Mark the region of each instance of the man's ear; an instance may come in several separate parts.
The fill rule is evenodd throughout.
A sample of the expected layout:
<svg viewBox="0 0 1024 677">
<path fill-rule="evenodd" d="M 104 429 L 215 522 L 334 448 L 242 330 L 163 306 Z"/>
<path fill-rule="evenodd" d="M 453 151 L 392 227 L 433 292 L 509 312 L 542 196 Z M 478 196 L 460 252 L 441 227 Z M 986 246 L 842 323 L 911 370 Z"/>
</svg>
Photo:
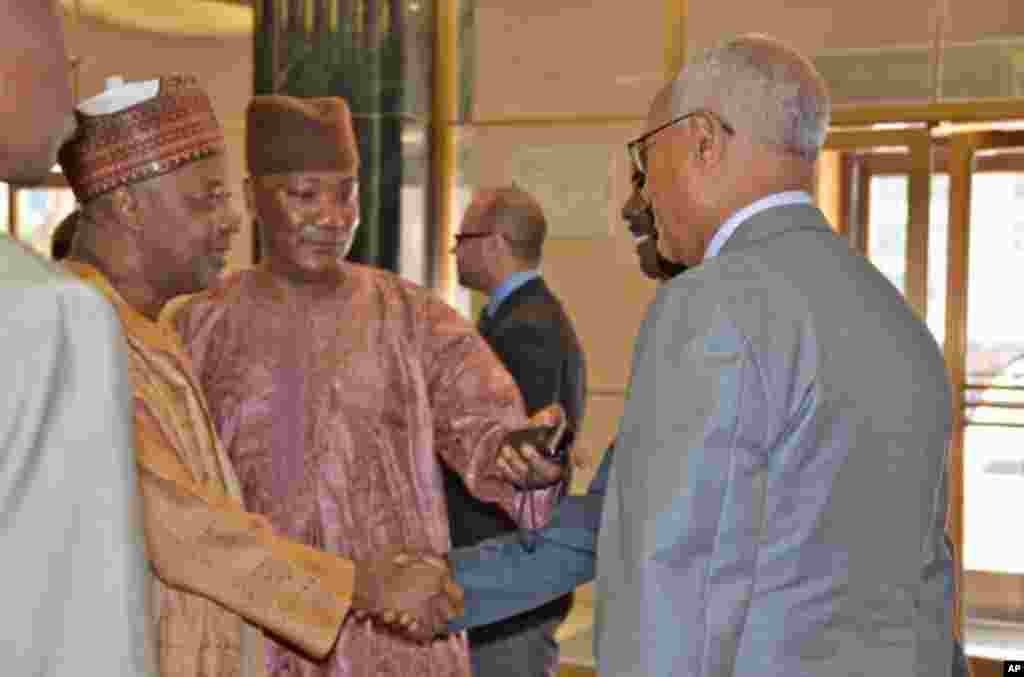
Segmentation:
<svg viewBox="0 0 1024 677">
<path fill-rule="evenodd" d="M 251 218 L 256 216 L 255 207 L 254 187 L 253 184 L 254 180 L 252 176 L 247 176 L 243 181 L 243 190 L 246 209 Z"/>
<path fill-rule="evenodd" d="M 693 121 L 692 132 L 694 136 L 693 160 L 699 165 L 709 169 L 715 167 L 721 162 L 724 150 L 724 135 L 715 125 L 712 120 L 704 116 L 694 116 Z"/>
<path fill-rule="evenodd" d="M 509 243 L 506 237 L 506 231 L 501 224 L 494 224 L 493 229 L 495 236 L 485 239 L 484 246 L 484 251 L 492 256 L 496 257 L 503 256 L 509 253 Z"/>
</svg>

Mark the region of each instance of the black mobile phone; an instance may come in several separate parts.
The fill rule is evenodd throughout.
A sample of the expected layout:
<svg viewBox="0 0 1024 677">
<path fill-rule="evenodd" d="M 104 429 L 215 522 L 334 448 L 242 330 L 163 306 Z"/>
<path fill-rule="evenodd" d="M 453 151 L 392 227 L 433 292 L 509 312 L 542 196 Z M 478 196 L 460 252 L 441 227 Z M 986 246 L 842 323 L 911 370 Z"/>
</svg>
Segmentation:
<svg viewBox="0 0 1024 677">
<path fill-rule="evenodd" d="M 558 447 L 563 435 L 565 427 L 564 421 L 560 426 L 539 426 L 518 430 L 509 434 L 508 439 L 509 443 L 518 446 L 525 444 L 529 444 L 538 450 L 546 459 L 555 463 L 564 464 L 568 461 L 567 451 Z"/>
</svg>

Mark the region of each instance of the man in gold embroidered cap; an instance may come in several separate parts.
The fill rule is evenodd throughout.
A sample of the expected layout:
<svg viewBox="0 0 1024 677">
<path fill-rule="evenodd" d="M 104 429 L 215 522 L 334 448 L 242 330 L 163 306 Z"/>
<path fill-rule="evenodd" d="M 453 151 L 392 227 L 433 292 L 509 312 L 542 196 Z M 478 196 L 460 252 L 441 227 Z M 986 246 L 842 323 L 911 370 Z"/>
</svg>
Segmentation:
<svg viewBox="0 0 1024 677">
<path fill-rule="evenodd" d="M 526 505 L 534 506 L 538 524 L 545 519 L 556 489 L 517 489 L 560 482 L 562 466 L 544 460 L 531 445 L 512 445 L 508 434 L 532 424 L 558 424 L 562 414 L 556 404 L 527 419 L 516 384 L 471 325 L 427 290 L 408 283 L 392 273 L 344 261 L 359 222 L 358 154 L 349 109 L 344 100 L 256 97 L 247 110 L 247 201 L 259 227 L 264 259 L 256 269 L 238 272 L 210 291 L 193 297 L 175 316 L 250 509 L 266 514 L 280 531 L 316 547 L 361 560 L 389 547 L 421 552 L 447 553 L 449 537 L 440 463 L 451 466 L 476 496 L 499 505 L 523 525 Z M 462 634 L 419 645 L 363 622 L 346 621 L 333 654 L 324 663 L 309 662 L 283 643 L 274 643 L 267 661 L 272 675 L 311 677 L 469 676 L 468 653 Z M 525 482 L 530 473 L 541 482 Z"/>
<path fill-rule="evenodd" d="M 254 676 L 263 672 L 262 636 L 245 621 L 264 628 L 314 660 L 330 652 L 350 608 L 389 619 L 400 615 L 406 630 L 430 637 L 459 606 L 456 593 L 449 601 L 445 563 L 389 555 L 353 562 L 280 537 L 263 517 L 244 511 L 235 473 L 218 440 L 190 363 L 174 331 L 156 321 L 161 310 L 172 297 L 201 290 L 218 276 L 238 218 L 229 204 L 222 133 L 206 95 L 191 76 L 174 76 L 143 82 L 110 81 L 108 91 L 78 106 L 79 134 L 62 148 L 59 157 L 82 209 L 68 267 L 112 300 L 128 338 L 130 375 L 135 395 L 136 454 L 148 555 L 152 564 L 153 620 L 158 631 L 158 661 L 162 677 Z"/>
</svg>

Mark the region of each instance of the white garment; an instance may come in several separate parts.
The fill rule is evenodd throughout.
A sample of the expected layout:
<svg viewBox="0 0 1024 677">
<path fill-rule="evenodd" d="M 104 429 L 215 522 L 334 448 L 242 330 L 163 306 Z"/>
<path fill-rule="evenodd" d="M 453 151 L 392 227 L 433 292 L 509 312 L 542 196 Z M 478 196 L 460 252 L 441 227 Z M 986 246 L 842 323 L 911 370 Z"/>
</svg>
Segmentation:
<svg viewBox="0 0 1024 677">
<path fill-rule="evenodd" d="M 81 113 L 91 116 L 104 115 L 119 112 L 129 107 L 153 98 L 159 93 L 160 81 L 156 80 L 126 82 L 119 76 L 114 76 L 106 79 L 105 88 L 103 92 L 80 103 L 77 107 Z"/>
<path fill-rule="evenodd" d="M 804 191 L 787 191 L 772 194 L 758 200 L 734 213 L 719 227 L 707 247 L 703 261 L 715 257 L 740 225 L 754 215 L 765 210 L 785 205 L 804 204 L 813 204 L 813 197 Z"/>
<path fill-rule="evenodd" d="M 154 674 L 146 604 L 146 564 L 138 500 L 133 447 L 133 406 L 126 361 L 127 352 L 115 312 L 97 293 L 7 237 L 0 237 L 0 500 L 0 551 L 3 563 L 0 590 L 0 674 L 39 677 L 137 677 Z"/>
</svg>

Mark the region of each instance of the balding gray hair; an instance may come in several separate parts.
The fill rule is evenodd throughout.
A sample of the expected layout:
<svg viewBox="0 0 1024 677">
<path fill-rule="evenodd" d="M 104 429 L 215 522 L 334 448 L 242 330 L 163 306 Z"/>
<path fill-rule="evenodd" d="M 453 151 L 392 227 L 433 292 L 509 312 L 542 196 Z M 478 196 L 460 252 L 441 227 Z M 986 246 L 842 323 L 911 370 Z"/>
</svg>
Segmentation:
<svg viewBox="0 0 1024 677">
<path fill-rule="evenodd" d="M 745 35 L 710 49 L 683 69 L 673 84 L 673 114 L 677 116 L 703 109 L 716 113 L 737 130 L 747 130 L 758 141 L 811 161 L 815 160 L 826 136 L 830 115 L 830 104 L 827 86 L 812 64 L 794 49 L 774 38 L 758 35 Z"/>
<path fill-rule="evenodd" d="M 517 185 L 513 184 L 490 189 L 490 201 L 481 218 L 483 223 L 500 232 L 509 245 L 509 248 L 515 256 L 532 265 L 537 265 L 541 259 L 543 246 L 547 233 L 547 222 L 542 208 L 537 200 L 529 193 Z"/>
</svg>

